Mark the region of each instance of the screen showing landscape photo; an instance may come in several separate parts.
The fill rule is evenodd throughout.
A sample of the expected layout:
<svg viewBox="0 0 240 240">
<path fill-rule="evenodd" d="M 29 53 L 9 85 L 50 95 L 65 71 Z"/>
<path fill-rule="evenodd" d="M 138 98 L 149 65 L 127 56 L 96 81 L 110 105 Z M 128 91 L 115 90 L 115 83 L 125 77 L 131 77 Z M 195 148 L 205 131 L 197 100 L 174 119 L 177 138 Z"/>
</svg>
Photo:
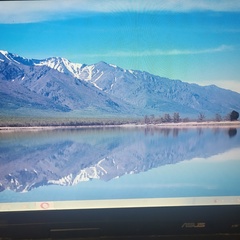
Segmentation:
<svg viewBox="0 0 240 240">
<path fill-rule="evenodd" d="M 97 203 L 102 201 L 111 207 L 111 201 L 118 201 L 115 207 L 121 207 L 121 199 L 125 206 L 171 205 L 218 204 L 240 204 L 240 123 L 239 119 L 240 103 L 240 3 L 236 1 L 216 1 L 204 0 L 200 1 L 126 0 L 121 1 L 95 0 L 62 0 L 58 1 L 8 1 L 0 2 L 0 195 L 0 211 L 64 208 L 60 203 L 70 202 L 67 208 L 94 207 L 98 207 Z"/>
</svg>

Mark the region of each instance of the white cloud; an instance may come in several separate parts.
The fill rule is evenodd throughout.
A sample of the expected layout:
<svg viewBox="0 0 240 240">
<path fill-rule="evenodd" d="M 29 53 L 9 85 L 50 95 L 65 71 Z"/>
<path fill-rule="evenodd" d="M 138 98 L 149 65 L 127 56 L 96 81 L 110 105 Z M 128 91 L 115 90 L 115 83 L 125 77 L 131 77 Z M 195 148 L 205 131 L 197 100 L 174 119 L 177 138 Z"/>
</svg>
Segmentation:
<svg viewBox="0 0 240 240">
<path fill-rule="evenodd" d="M 36 22 L 63 17 L 65 14 L 89 12 L 111 12 L 134 11 L 162 11 L 183 12 L 196 10 L 201 11 L 207 10 L 214 11 L 240 11 L 240 0 L 167 0 L 128 0 L 114 1 L 116 0 L 54 0 L 50 1 L 0 1 L 0 23 L 21 23 Z"/>
<path fill-rule="evenodd" d="M 162 56 L 181 55 L 194 55 L 198 54 L 215 53 L 219 52 L 230 51 L 234 49 L 233 46 L 226 45 L 222 45 L 215 48 L 199 49 L 175 49 L 165 50 L 159 49 L 143 51 L 136 52 L 130 51 L 112 51 L 107 53 L 93 54 L 88 54 L 84 56 L 88 57 L 136 57 L 155 56 Z"/>
<path fill-rule="evenodd" d="M 140 53 L 139 54 L 140 56 L 149 55 L 158 55 L 156 56 L 165 55 L 189 55 L 200 54 L 211 53 L 227 51 L 232 50 L 233 48 L 232 46 L 222 45 L 220 46 L 215 48 L 199 49 L 185 49 L 177 50 L 179 49 L 165 50 L 156 50 L 152 52 L 150 50 L 148 53 L 148 51 Z"/>
</svg>

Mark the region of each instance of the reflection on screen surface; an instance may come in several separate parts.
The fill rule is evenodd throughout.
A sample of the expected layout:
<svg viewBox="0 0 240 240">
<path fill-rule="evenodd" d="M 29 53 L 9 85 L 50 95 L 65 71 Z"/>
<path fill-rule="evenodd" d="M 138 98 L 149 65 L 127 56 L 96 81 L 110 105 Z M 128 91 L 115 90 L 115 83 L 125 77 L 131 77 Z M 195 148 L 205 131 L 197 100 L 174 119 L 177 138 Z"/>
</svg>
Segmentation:
<svg viewBox="0 0 240 240">
<path fill-rule="evenodd" d="M 238 64 L 240 56 L 238 45 L 240 33 L 237 29 L 240 23 L 240 5 L 201 5 L 189 6 L 184 1 L 176 7 L 174 3 L 165 6 L 161 1 L 153 5 L 146 1 L 133 2 L 123 1 L 112 5 L 103 1 L 101 7 L 94 0 L 84 4 L 74 5 L 74 1 L 61 1 L 57 7 L 53 0 L 45 2 L 43 6 L 41 1 L 17 2 L 0 2 L 0 31 L 5 33 L 0 40 L 0 131 L 0 211 L 11 211 L 55 209 L 160 206 L 209 205 L 216 204 L 227 205 L 240 203 L 240 189 L 238 185 L 240 178 L 240 126 L 239 122 L 240 102 L 240 74 Z"/>
</svg>

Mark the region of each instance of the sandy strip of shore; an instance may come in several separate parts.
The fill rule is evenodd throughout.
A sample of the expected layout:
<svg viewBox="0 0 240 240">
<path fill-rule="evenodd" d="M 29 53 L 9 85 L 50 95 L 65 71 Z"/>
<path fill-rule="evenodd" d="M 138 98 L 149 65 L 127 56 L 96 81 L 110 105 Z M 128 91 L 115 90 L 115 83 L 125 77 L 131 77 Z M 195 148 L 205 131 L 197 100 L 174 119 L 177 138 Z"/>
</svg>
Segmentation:
<svg viewBox="0 0 240 240">
<path fill-rule="evenodd" d="M 240 121 L 230 121 L 216 122 L 212 121 L 206 122 L 208 121 L 204 122 L 187 122 L 171 123 L 149 124 L 133 124 L 111 125 L 100 125 L 78 126 L 42 126 L 20 127 L 0 127 L 0 132 L 5 132 L 26 131 L 39 131 L 46 130 L 67 129 L 72 129 L 91 128 L 115 128 L 119 127 L 130 128 L 136 128 L 134 127 L 141 128 L 200 128 L 198 127 L 205 128 L 236 128 L 240 127 Z"/>
<path fill-rule="evenodd" d="M 186 128 L 195 127 L 193 128 L 200 127 L 207 128 L 207 127 L 211 128 L 216 127 L 216 128 L 223 127 L 229 128 L 234 127 L 240 127 L 240 121 L 224 121 L 220 122 L 212 121 L 207 121 L 205 122 L 188 122 L 170 123 L 164 123 L 153 125 L 151 126 L 155 126 L 163 128 Z"/>
</svg>

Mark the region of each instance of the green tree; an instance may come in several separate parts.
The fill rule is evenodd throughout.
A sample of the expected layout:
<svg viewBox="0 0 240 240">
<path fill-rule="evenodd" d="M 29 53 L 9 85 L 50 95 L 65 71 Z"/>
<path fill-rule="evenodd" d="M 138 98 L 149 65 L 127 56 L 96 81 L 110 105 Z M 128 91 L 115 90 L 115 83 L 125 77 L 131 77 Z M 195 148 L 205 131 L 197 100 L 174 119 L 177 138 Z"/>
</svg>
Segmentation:
<svg viewBox="0 0 240 240">
<path fill-rule="evenodd" d="M 177 112 L 173 114 L 173 122 L 175 123 L 180 122 L 180 116 L 178 112 Z"/>
<path fill-rule="evenodd" d="M 168 123 L 172 121 L 170 114 L 165 114 L 164 117 L 164 122 L 167 122 Z"/>
<path fill-rule="evenodd" d="M 230 120 L 233 121 L 237 121 L 237 120 L 239 117 L 239 113 L 237 111 L 233 110 L 230 114 Z"/>
<path fill-rule="evenodd" d="M 205 115 L 203 113 L 199 113 L 198 117 L 198 121 L 201 122 L 205 120 Z"/>
</svg>

